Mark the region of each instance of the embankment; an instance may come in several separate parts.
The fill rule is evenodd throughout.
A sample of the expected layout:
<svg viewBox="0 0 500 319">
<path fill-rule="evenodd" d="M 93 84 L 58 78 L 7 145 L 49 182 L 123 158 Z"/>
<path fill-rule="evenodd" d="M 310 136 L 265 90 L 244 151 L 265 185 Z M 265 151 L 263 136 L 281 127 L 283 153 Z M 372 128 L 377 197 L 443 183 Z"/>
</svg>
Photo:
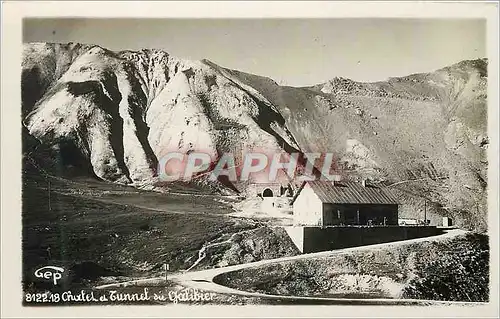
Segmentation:
<svg viewBox="0 0 500 319">
<path fill-rule="evenodd" d="M 204 269 L 216 267 L 221 267 L 277 258 L 298 255 L 300 252 L 282 227 L 270 227 L 265 226 L 230 234 L 226 234 L 203 246 L 203 259 L 199 261 L 193 269 L 194 270 Z M 190 259 L 195 262 L 195 257 L 199 257 L 200 253 L 198 256 L 194 256 Z"/>
<path fill-rule="evenodd" d="M 397 242 L 374 248 L 367 247 L 339 253 L 324 257 L 291 260 L 238 270 L 218 275 L 213 279 L 214 283 L 245 291 L 288 296 L 317 296 L 368 298 L 392 298 L 461 301 L 489 301 L 489 255 L 488 236 L 475 233 L 467 233 L 453 237 L 405 242 Z"/>
</svg>

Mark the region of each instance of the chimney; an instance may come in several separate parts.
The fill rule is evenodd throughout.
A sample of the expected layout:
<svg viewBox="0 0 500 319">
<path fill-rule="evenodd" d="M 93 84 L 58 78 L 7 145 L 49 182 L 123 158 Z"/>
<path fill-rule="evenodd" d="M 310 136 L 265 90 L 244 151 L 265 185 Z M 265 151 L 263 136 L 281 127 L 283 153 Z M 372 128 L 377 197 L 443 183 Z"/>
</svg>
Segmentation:
<svg viewBox="0 0 500 319">
<path fill-rule="evenodd" d="M 366 179 L 362 179 L 362 186 L 365 187 L 366 187 Z"/>
</svg>

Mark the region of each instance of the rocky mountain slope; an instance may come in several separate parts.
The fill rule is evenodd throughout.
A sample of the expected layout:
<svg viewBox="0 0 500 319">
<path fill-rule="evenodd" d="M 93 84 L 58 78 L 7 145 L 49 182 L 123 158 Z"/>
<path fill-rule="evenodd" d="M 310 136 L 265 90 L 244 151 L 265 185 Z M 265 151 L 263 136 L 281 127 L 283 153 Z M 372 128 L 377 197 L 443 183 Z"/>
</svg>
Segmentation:
<svg viewBox="0 0 500 319">
<path fill-rule="evenodd" d="M 89 160 L 93 174 L 103 179 L 116 182 L 141 184 L 154 182 L 158 160 L 168 152 L 177 151 L 185 153 L 196 151 L 207 153 L 213 158 L 224 152 L 239 153 L 243 150 L 262 149 L 296 149 L 297 145 L 287 130 L 281 114 L 256 90 L 242 83 L 220 68 L 213 68 L 208 61 L 187 61 L 175 58 L 162 51 L 148 50 L 137 52 L 112 52 L 97 46 L 50 44 L 25 44 L 23 64 L 23 103 L 24 123 L 30 134 L 38 139 L 41 143 L 57 145 L 64 152 L 67 148 L 80 151 L 79 156 Z"/>
<path fill-rule="evenodd" d="M 230 73 L 256 89 L 278 108 L 285 119 L 287 127 L 295 138 L 302 151 L 326 152 L 333 150 L 337 153 L 340 169 L 353 178 L 366 178 L 382 181 L 390 186 L 402 201 L 401 216 L 424 219 L 424 214 L 435 223 L 440 223 L 441 216 L 451 216 L 462 227 L 486 229 L 487 217 L 486 191 L 487 187 L 487 151 L 489 140 L 487 134 L 487 59 L 481 59 L 461 62 L 429 73 L 411 75 L 382 82 L 363 83 L 341 78 L 335 78 L 325 83 L 305 88 L 283 87 L 269 79 L 236 71 Z"/>
<path fill-rule="evenodd" d="M 334 78 L 326 83 L 304 88 L 284 87 L 270 79 L 223 68 L 207 60 L 195 61 L 182 60 L 159 50 L 113 52 L 94 45 L 33 43 L 24 45 L 22 69 L 23 150 L 53 171 L 62 174 L 60 167 L 72 167 L 72 172 L 94 175 L 104 180 L 140 186 L 157 184 L 157 162 L 164 154 L 171 151 L 203 151 L 214 157 L 225 152 L 240 154 L 243 150 L 335 152 L 342 173 L 349 178 L 368 178 L 390 184 L 403 201 L 402 212 L 408 216 L 422 217 L 425 205 L 429 218 L 438 218 L 442 215 L 453 216 L 461 227 L 486 229 L 487 147 L 487 59 L 465 61 L 427 74 L 416 74 L 374 83 L 361 83 L 341 78 Z M 217 190 L 244 189 L 244 185 L 234 185 L 222 180 L 212 184 L 202 177 L 198 183 Z"/>
</svg>

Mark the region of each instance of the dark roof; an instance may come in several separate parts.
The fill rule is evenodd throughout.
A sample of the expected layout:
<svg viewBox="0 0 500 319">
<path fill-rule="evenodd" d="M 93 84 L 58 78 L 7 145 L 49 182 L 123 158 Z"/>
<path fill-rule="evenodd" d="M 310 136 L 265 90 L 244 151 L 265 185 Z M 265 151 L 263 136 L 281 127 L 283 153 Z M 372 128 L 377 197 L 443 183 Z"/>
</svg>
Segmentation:
<svg viewBox="0 0 500 319">
<path fill-rule="evenodd" d="M 351 182 L 347 181 L 336 182 L 328 181 L 309 181 L 303 183 L 297 193 L 292 202 L 293 203 L 304 186 L 307 182 L 319 198 L 323 203 L 359 204 L 399 204 L 399 203 L 395 196 L 386 188 L 382 188 L 370 185 L 363 186 L 362 183 Z"/>
</svg>

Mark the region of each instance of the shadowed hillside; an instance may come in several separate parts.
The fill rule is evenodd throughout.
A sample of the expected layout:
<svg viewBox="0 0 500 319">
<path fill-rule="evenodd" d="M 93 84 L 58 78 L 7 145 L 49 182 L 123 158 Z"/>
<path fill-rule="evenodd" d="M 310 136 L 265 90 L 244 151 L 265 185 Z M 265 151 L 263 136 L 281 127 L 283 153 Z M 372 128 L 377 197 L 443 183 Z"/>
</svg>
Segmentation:
<svg viewBox="0 0 500 319">
<path fill-rule="evenodd" d="M 22 71 L 22 103 L 24 131 L 23 150 L 56 175 L 67 174 L 67 166 L 72 168 L 71 174 L 91 176 L 109 181 L 137 186 L 157 184 L 157 163 L 165 153 L 173 151 L 185 152 L 202 151 L 215 157 L 224 152 L 240 153 L 247 150 L 335 152 L 339 167 L 347 178 L 369 178 L 392 186 L 402 201 L 401 214 L 407 217 L 423 217 L 423 202 L 427 201 L 428 217 L 435 222 L 442 216 L 452 216 L 460 227 L 486 230 L 487 148 L 487 59 L 465 61 L 428 73 L 411 75 L 380 82 L 362 83 L 340 78 L 306 88 L 282 87 L 270 79 L 223 68 L 209 61 L 189 61 L 173 57 L 164 51 L 152 50 L 113 52 L 91 44 L 24 44 Z M 231 185 L 200 178 L 195 183 L 212 191 L 244 190 L 245 185 Z"/>
</svg>

